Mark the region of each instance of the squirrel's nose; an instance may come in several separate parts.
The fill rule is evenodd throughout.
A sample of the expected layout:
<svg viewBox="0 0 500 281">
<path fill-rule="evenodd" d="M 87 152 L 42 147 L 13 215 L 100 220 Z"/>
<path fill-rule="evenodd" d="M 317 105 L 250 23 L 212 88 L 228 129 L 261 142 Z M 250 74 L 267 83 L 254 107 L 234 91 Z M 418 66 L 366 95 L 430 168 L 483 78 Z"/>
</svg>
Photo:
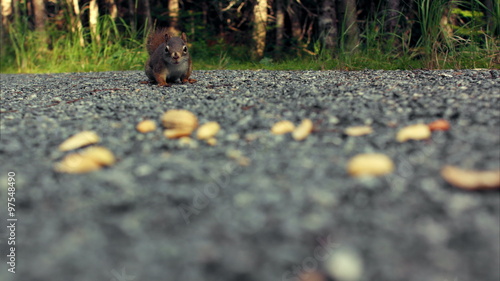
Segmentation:
<svg viewBox="0 0 500 281">
<path fill-rule="evenodd" d="M 177 59 L 180 57 L 178 53 L 176 52 L 172 54 L 172 58 Z"/>
</svg>

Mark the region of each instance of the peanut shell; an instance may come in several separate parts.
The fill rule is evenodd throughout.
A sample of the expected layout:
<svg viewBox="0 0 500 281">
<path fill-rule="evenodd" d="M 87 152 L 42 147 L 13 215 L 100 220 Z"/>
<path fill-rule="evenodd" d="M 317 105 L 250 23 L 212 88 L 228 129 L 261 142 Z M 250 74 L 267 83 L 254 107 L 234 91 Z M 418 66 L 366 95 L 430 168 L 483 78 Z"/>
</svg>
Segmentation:
<svg viewBox="0 0 500 281">
<path fill-rule="evenodd" d="M 428 125 L 424 124 L 417 124 L 413 125 L 407 126 L 403 128 L 397 133 L 396 140 L 399 142 L 405 142 L 409 140 L 420 140 L 429 139 L 431 136 L 431 131 Z"/>
<path fill-rule="evenodd" d="M 283 120 L 276 123 L 272 126 L 271 131 L 272 133 L 277 135 L 284 134 L 292 132 L 295 128 L 295 126 L 292 122 L 287 120 Z"/>
<path fill-rule="evenodd" d="M 215 136 L 220 130 L 220 126 L 217 122 L 213 121 L 204 124 L 199 127 L 197 133 L 197 138 L 201 140 L 206 140 L 211 138 Z"/>
<path fill-rule="evenodd" d="M 500 170 L 483 171 L 469 170 L 462 169 L 458 167 L 448 165 L 443 167 L 441 171 L 441 175 L 447 182 L 456 187 L 468 190 L 491 189 L 496 189 L 500 188 Z"/>
<path fill-rule="evenodd" d="M 346 135 L 353 136 L 360 136 L 369 134 L 373 133 L 373 129 L 369 126 L 353 126 L 345 129 L 344 132 Z"/>
<path fill-rule="evenodd" d="M 194 114 L 189 111 L 185 110 L 170 110 L 163 114 L 161 119 L 163 125 L 166 129 L 164 135 L 168 138 L 179 138 L 185 136 L 190 136 L 193 131 L 198 127 L 198 122 L 197 118 Z"/>
<path fill-rule="evenodd" d="M 91 158 L 84 157 L 81 153 L 73 153 L 69 154 L 62 159 L 61 162 L 55 164 L 54 168 L 57 172 L 68 173 L 85 173 L 97 170 L 99 170 L 102 166 Z"/>
<path fill-rule="evenodd" d="M 383 154 L 373 153 L 368 154 L 359 154 L 350 159 L 347 165 L 347 169 L 348 173 L 352 176 L 377 176 L 386 174 L 391 173 L 394 169 L 394 165 L 391 159 L 387 156 Z"/>
<path fill-rule="evenodd" d="M 90 147 L 78 153 L 73 153 L 69 154 L 62 159 L 61 162 L 55 164 L 54 169 L 59 172 L 70 173 L 84 173 L 94 171 L 99 169 L 104 166 L 108 166 L 114 164 L 115 160 L 113 153 L 106 148 L 98 146 Z"/>
<path fill-rule="evenodd" d="M 152 120 L 144 120 L 140 122 L 136 125 L 137 132 L 138 131 L 144 133 L 150 132 L 156 130 L 156 123 Z"/>
<path fill-rule="evenodd" d="M 86 149 L 81 153 L 84 157 L 92 159 L 94 161 L 99 164 L 103 166 L 109 166 L 115 163 L 115 158 L 112 152 L 108 149 L 104 147 L 100 146 L 94 146 Z"/>
<path fill-rule="evenodd" d="M 99 136 L 93 131 L 83 131 L 81 132 L 76 134 L 67 139 L 62 143 L 59 146 L 59 150 L 62 151 L 68 151 L 99 142 L 100 140 Z"/>
<path fill-rule="evenodd" d="M 298 127 L 292 132 L 292 138 L 298 141 L 304 140 L 312 131 L 313 129 L 313 124 L 311 120 L 309 119 L 304 119 Z"/>
</svg>

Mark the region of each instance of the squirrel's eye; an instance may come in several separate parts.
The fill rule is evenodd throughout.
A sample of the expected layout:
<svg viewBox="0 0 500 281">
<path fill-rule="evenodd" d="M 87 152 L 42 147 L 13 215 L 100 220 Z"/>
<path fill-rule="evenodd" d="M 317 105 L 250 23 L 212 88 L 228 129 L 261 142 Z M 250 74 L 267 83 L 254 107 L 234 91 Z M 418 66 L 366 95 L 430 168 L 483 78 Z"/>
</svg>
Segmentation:
<svg viewBox="0 0 500 281">
<path fill-rule="evenodd" d="M 183 46 L 183 52 L 186 53 L 188 52 L 186 51 L 188 51 L 186 46 Z"/>
<path fill-rule="evenodd" d="M 166 52 L 169 52 L 169 46 L 167 45 L 165 49 Z"/>
</svg>

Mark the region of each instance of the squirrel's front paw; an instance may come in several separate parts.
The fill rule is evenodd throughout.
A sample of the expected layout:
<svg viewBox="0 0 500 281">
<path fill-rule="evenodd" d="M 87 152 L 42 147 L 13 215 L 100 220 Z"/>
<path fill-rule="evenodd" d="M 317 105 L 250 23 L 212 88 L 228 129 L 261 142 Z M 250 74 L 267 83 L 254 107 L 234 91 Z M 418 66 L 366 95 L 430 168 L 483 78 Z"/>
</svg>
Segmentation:
<svg viewBox="0 0 500 281">
<path fill-rule="evenodd" d="M 166 83 L 158 83 L 158 86 L 161 87 L 171 87 L 171 84 L 164 82 Z"/>
<path fill-rule="evenodd" d="M 188 82 L 192 84 L 198 81 L 195 79 L 184 79 L 180 82 L 184 83 Z"/>
</svg>

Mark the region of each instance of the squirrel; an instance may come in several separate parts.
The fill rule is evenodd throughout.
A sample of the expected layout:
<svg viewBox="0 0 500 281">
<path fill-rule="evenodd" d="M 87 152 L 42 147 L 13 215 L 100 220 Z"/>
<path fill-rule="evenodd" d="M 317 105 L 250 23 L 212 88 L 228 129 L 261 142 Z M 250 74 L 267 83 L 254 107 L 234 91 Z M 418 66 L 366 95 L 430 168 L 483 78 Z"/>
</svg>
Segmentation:
<svg viewBox="0 0 500 281">
<path fill-rule="evenodd" d="M 192 71 L 192 61 L 188 50 L 186 33 L 182 33 L 181 37 L 174 37 L 169 34 L 165 28 L 156 31 L 148 37 L 147 50 L 149 54 L 149 58 L 146 63 L 145 68 L 145 73 L 152 82 L 158 83 L 158 86 L 171 86 L 170 82 L 174 82 L 179 79 L 180 79 L 182 83 L 195 83 L 197 80 L 189 78 Z"/>
</svg>

